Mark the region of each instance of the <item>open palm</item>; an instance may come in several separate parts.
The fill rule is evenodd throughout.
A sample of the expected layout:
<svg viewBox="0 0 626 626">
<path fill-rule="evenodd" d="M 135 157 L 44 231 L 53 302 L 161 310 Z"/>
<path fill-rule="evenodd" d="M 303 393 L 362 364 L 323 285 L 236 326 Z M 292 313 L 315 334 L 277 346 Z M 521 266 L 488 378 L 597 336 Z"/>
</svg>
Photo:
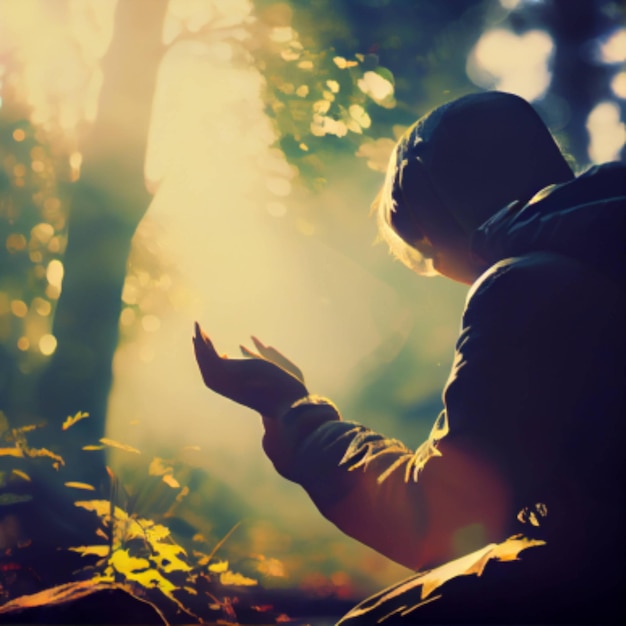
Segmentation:
<svg viewBox="0 0 626 626">
<path fill-rule="evenodd" d="M 253 358 L 233 359 L 218 354 L 209 338 L 196 322 L 193 343 L 197 362 L 206 386 L 217 393 L 258 412 L 265 417 L 279 417 L 296 401 L 308 394 L 301 371 L 278 351 L 261 343 L 258 339 L 252 338 L 259 354 L 242 347 L 242 352 L 247 356 Z"/>
</svg>

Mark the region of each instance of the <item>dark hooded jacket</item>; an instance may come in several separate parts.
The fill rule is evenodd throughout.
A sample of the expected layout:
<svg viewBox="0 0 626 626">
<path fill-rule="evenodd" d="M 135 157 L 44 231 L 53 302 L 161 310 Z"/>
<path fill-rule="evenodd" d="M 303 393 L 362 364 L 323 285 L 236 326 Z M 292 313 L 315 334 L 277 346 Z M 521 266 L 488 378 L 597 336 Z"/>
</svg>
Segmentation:
<svg viewBox="0 0 626 626">
<path fill-rule="evenodd" d="M 291 460 L 272 459 L 280 472 L 306 489 L 321 512 L 342 530 L 393 559 L 415 569 L 437 566 L 416 549 L 423 562 L 410 560 L 423 516 L 428 516 L 428 464 L 453 464 L 456 443 L 497 473 L 485 472 L 485 493 L 503 503 L 494 513 L 494 518 L 506 511 L 506 521 L 500 524 L 502 541 L 519 534 L 538 547 L 523 552 L 514 564 L 485 559 L 466 568 L 482 577 L 468 576 L 443 586 L 443 600 L 425 603 L 423 572 L 358 607 L 345 623 L 374 623 L 385 614 L 403 623 L 462 622 L 623 623 L 624 553 L 624 426 L 625 300 L 626 166 L 614 163 L 595 167 L 570 182 L 544 189 L 525 205 L 516 202 L 497 213 L 477 230 L 472 241 L 474 253 L 491 265 L 470 289 L 452 371 L 443 396 L 445 410 L 435 422 L 430 438 L 415 451 L 353 422 L 342 421 L 333 403 L 315 397 L 301 402 L 281 418 L 284 439 L 292 448 Z"/>
</svg>

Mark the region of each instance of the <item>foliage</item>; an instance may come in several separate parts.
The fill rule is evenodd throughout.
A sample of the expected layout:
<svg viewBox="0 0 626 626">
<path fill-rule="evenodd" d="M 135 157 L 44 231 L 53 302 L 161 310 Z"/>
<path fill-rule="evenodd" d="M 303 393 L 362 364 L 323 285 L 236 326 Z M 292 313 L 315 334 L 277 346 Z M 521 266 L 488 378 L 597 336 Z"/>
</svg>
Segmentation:
<svg viewBox="0 0 626 626">
<path fill-rule="evenodd" d="M 472 1 L 448 3 L 354 0 L 318 0 L 310 3 L 256 0 L 259 22 L 267 28 L 267 38 L 252 51 L 267 82 L 266 97 L 268 113 L 274 120 L 279 133 L 280 148 L 299 170 L 303 181 L 315 187 L 330 173 L 324 165 L 327 156 L 348 153 L 366 157 L 381 149 L 383 154 L 370 162 L 374 169 L 380 169 L 400 128 L 410 125 L 425 106 L 438 105 L 442 90 L 449 96 L 472 88 L 465 74 L 464 57 L 476 38 L 487 3 Z M 256 26 L 254 40 L 258 45 L 260 28 Z"/>
<path fill-rule="evenodd" d="M 282 151 L 298 167 L 303 180 L 314 184 L 325 174 L 319 153 L 330 150 L 348 150 L 353 153 L 372 124 L 369 110 L 376 106 L 391 108 L 395 106 L 393 73 L 379 64 L 377 55 L 356 53 L 347 58 L 337 54 L 331 49 L 321 49 L 310 43 L 307 48 L 302 44 L 299 34 L 290 26 L 274 26 L 269 36 L 270 44 L 259 57 L 259 64 L 267 79 L 266 104 L 268 113 L 274 120 L 280 134 L 279 144 Z"/>
<path fill-rule="evenodd" d="M 88 563 L 69 575 L 70 579 L 52 587 L 16 596 L 9 587 L 0 590 L 6 601 L 0 608 L 0 614 L 73 600 L 93 592 L 109 589 L 123 590 L 132 596 L 152 605 L 165 622 L 169 621 L 168 615 L 184 614 L 186 619 L 201 621 L 209 615 L 227 622 L 235 622 L 237 618 L 232 606 L 239 589 L 258 585 L 258 581 L 233 569 L 229 559 L 218 558 L 217 554 L 236 527 L 211 547 L 202 534 L 195 533 L 188 549 L 176 540 L 167 524 L 177 506 L 189 493 L 189 488 L 181 485 L 174 476 L 174 472 L 185 470 L 177 461 L 153 457 L 144 468 L 144 486 L 150 490 L 152 477 L 160 480 L 161 488 L 176 495 L 166 509 L 158 506 L 158 498 L 151 496 L 148 500 L 153 506 L 152 516 L 135 511 L 142 507 L 143 485 L 125 486 L 108 467 L 110 482 L 108 496 L 74 500 L 72 494 L 97 491 L 93 485 L 74 481 L 63 483 L 71 494 L 70 505 L 93 514 L 97 521 L 91 543 L 55 547 L 85 558 Z M 46 449 L 29 447 L 27 436 L 36 426 L 11 428 L 4 414 L 0 415 L 0 456 L 35 462 L 45 458 L 49 462 L 47 471 L 57 474 L 64 461 L 61 456 Z M 30 476 L 20 468 L 0 474 L 0 505 L 6 513 L 11 507 L 34 499 L 23 487 L 31 482 Z M 137 448 L 109 439 L 101 439 L 102 444 L 135 454 L 142 454 Z M 64 420 L 64 431 L 90 416 L 85 412 L 80 411 Z M 271 619 L 270 608 L 266 602 L 262 611 L 264 620 Z M 4 558 L 10 557 L 15 547 L 5 549 Z M 11 489 L 17 482 L 23 489 Z M 19 559 L 19 546 L 13 557 Z"/>
<path fill-rule="evenodd" d="M 145 458 L 138 448 L 99 435 L 81 443 L 81 452 L 97 454 L 110 447 L 143 464 L 139 489 L 109 473 L 109 492 L 86 480 L 62 480 L 70 457 L 51 445 L 33 444 L 31 434 L 41 434 L 41 426 L 23 425 L 34 413 L 38 368 L 56 348 L 51 330 L 64 269 L 80 274 L 85 257 L 66 261 L 67 223 L 72 202 L 75 216 L 91 201 L 98 208 L 84 220 L 84 247 L 92 258 L 94 250 L 114 250 L 116 221 L 110 229 L 101 228 L 103 213 L 119 211 L 113 189 L 83 189 L 82 197 L 76 191 L 83 155 L 60 145 L 28 119 L 30 112 L 6 88 L 22 69 L 2 65 L 3 103 L 0 113 L 0 408 L 16 417 L 11 428 L 0 411 L 0 510 L 7 512 L 35 503 L 32 469 L 60 480 L 71 506 L 92 516 L 98 527 L 96 536 L 80 544 L 65 544 L 66 551 L 88 562 L 58 594 L 42 591 L 41 602 L 108 587 L 123 588 L 163 606 L 192 607 L 199 594 L 225 616 L 233 616 L 228 586 L 254 587 L 254 579 L 231 568 L 232 558 L 215 558 L 221 542 L 208 542 L 197 534 L 189 543 L 175 535 L 172 513 L 191 491 L 182 464 L 171 458 Z M 609 82 L 589 79 L 598 68 L 587 62 L 585 74 L 567 64 L 586 58 L 596 23 L 604 26 L 611 2 L 571 3 L 588 9 L 595 19 L 576 19 L 576 34 L 570 36 L 567 5 L 562 2 L 518 3 L 519 9 L 506 13 L 502 3 L 478 0 L 439 2 L 430 0 L 254 0 L 256 19 L 245 21 L 245 37 L 233 27 L 231 40 L 244 45 L 265 79 L 265 109 L 275 125 L 280 150 L 298 170 L 300 183 L 319 191 L 330 179 L 348 178 L 345 167 L 337 167 L 362 156 L 370 169 L 381 171 L 397 135 L 420 114 L 443 101 L 475 89 L 465 72 L 468 53 L 483 31 L 494 24 L 522 33 L 532 28 L 546 29 L 555 40 L 554 87 L 538 108 L 563 134 L 582 133 L 577 156 L 586 154 L 585 118 Z M 158 234 L 145 219 L 140 226 L 124 281 L 124 257 L 117 291 L 102 280 L 102 266 L 92 265 L 69 308 L 99 301 L 69 332 L 85 329 L 103 331 L 111 351 L 94 350 L 105 374 L 109 369 L 118 326 L 114 305 L 121 299 L 122 340 L 138 329 L 159 326 L 155 315 L 175 303 L 176 269 L 155 244 Z M 389 413 L 390 397 L 404 397 L 403 403 L 414 407 L 418 385 L 396 373 L 420 370 L 426 366 L 407 349 L 405 359 L 378 384 L 366 386 L 362 402 L 371 411 L 381 403 Z M 105 417 L 77 396 L 87 387 L 79 376 L 73 393 L 59 393 L 66 401 L 91 410 L 70 415 L 53 433 L 76 432 Z M 316 219 L 327 210 L 328 229 L 340 238 L 352 227 L 350 206 L 316 202 Z M 219 18 L 197 29 L 198 17 L 190 14 L 180 40 L 209 41 L 219 27 Z M 84 373 L 81 350 L 70 351 L 70 356 L 56 371 Z M 127 184 L 110 177 L 119 188 L 142 187 L 139 156 L 130 164 L 138 174 Z M 129 27 L 123 58 L 131 66 L 136 31 Z M 115 163 L 129 148 L 123 140 L 110 158 Z M 221 3 L 207 13 L 229 12 L 236 3 Z M 202 2 L 179 2 L 193 12 L 202 13 Z M 96 314 L 113 308 L 108 329 Z M 275 559 L 259 557 L 268 569 L 281 570 Z M 105 375 L 97 381 L 103 398 L 109 390 Z M 398 393 L 404 380 L 413 395 Z M 144 211 L 141 202 L 130 202 L 134 211 Z M 66 410 L 50 412 L 53 420 L 66 414 Z M 75 493 L 90 496 L 73 504 Z M 53 3 L 64 11 L 71 3 Z M 98 171 L 98 161 L 85 164 Z M 495 22 L 489 8 L 498 8 Z M 114 67 L 109 77 L 123 74 Z M 153 94 L 145 89 L 147 105 Z M 113 115 L 105 106 L 99 114 Z M 364 175 L 357 184 L 369 184 Z M 111 89 L 124 99 L 123 90 Z"/>
<path fill-rule="evenodd" d="M 58 454 L 44 447 L 33 447 L 29 445 L 27 434 L 41 427 L 40 425 L 30 425 L 12 428 L 3 412 L 0 410 L 0 443 L 5 444 L 4 447 L 0 447 L 0 456 L 14 457 L 24 459 L 36 459 L 45 458 L 52 461 L 52 467 L 56 470 L 64 464 L 63 458 Z M 11 474 L 25 480 L 30 480 L 30 477 L 24 472 L 18 469 L 13 469 Z M 4 487 L 5 483 L 0 483 L 0 487 Z"/>
</svg>

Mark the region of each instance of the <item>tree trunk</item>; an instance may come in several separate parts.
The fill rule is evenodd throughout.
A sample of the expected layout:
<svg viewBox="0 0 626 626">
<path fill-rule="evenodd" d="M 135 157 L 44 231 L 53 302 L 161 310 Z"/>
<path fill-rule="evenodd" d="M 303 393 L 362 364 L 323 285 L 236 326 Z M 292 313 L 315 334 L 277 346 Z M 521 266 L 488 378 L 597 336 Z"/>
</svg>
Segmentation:
<svg viewBox="0 0 626 626">
<path fill-rule="evenodd" d="M 104 434 L 107 400 L 112 380 L 112 361 L 117 342 L 121 297 L 132 236 L 151 199 L 144 185 L 143 169 L 151 109 L 158 68 L 162 55 L 161 37 L 167 0 L 133 0 L 118 2 L 113 40 L 103 63 L 104 77 L 97 120 L 83 146 L 83 165 L 80 178 L 74 185 L 68 227 L 68 242 L 64 260 L 65 273 L 53 327 L 57 349 L 41 379 L 39 390 L 40 414 L 48 420 L 48 426 L 42 432 L 49 446 L 56 444 L 65 458 L 67 480 L 80 480 L 98 484 L 104 475 L 104 453 L 81 452 L 82 445 L 97 443 Z M 80 411 L 87 411 L 91 417 L 76 424 L 68 435 L 61 434 L 60 424 L 69 415 Z"/>
</svg>

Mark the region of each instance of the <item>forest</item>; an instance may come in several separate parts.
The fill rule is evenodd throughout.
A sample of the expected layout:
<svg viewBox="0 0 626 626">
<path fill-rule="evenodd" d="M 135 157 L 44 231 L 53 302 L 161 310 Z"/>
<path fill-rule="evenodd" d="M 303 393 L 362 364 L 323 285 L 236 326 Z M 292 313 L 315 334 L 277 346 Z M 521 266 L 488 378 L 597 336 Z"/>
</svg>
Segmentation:
<svg viewBox="0 0 626 626">
<path fill-rule="evenodd" d="M 222 352 L 237 356 L 253 335 L 278 347 L 303 369 L 311 391 L 333 398 L 345 415 L 417 447 L 441 409 L 441 395 L 450 367 L 467 289 L 436 278 L 416 278 L 376 243 L 376 225 L 369 215 L 395 141 L 419 116 L 455 97 L 484 90 L 503 90 L 531 101 L 577 171 L 626 156 L 626 32 L 624 3 L 611 0 L 0 0 L 0 621 L 11 623 L 333 623 L 364 597 L 408 574 L 402 567 L 346 537 L 321 517 L 302 489 L 279 477 L 263 454 L 258 416 L 207 391 L 198 373 L 191 343 L 194 321 L 202 322 Z"/>
</svg>

